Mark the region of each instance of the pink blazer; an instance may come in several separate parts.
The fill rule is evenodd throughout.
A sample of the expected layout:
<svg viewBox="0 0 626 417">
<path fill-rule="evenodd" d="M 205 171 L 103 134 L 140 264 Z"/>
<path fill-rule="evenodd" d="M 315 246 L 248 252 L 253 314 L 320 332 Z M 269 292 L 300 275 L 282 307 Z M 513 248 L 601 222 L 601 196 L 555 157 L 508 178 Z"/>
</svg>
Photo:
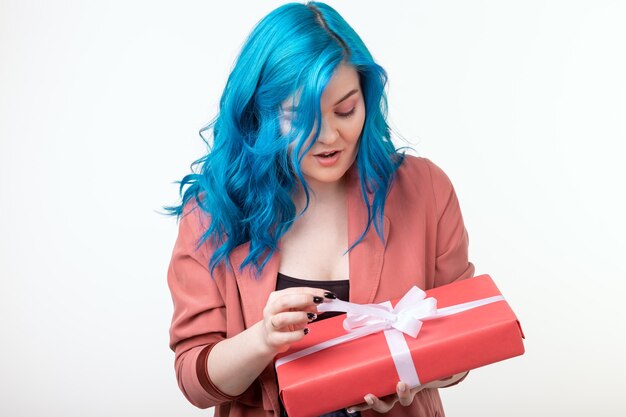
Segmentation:
<svg viewBox="0 0 626 417">
<path fill-rule="evenodd" d="M 242 395 L 230 396 L 217 389 L 206 372 L 206 358 L 211 348 L 219 341 L 234 336 L 263 319 L 262 311 L 271 292 L 275 290 L 280 255 L 277 251 L 267 263 L 259 280 L 255 282 L 248 267 L 241 274 L 238 269 L 249 251 L 249 243 L 241 244 L 230 253 L 230 270 L 221 265 L 215 269 L 215 280 L 211 279 L 207 267 L 212 248 L 207 243 L 194 252 L 195 242 L 207 226 L 208 218 L 198 209 L 181 219 L 167 277 L 174 305 L 170 334 L 170 347 L 175 353 L 175 371 L 179 387 L 189 402 L 200 408 L 216 407 L 215 417 L 279 416 L 278 388 L 273 364 L 269 364 L 251 386 Z M 372 226 L 363 241 L 349 253 L 350 302 L 377 303 L 402 296 L 412 285 L 427 289 L 474 276 L 474 266 L 468 259 L 468 237 L 455 191 L 447 175 L 428 159 L 407 155 L 397 174 L 386 203 L 384 222 L 384 246 Z M 364 230 L 367 214 L 361 195 L 358 171 L 355 164 L 347 173 L 348 231 L 350 244 L 354 242 Z M 405 407 L 398 403 L 388 412 L 387 416 L 445 416 L 437 389 L 424 389 L 417 394 L 412 404 Z M 371 410 L 361 412 L 364 417 L 373 417 L 381 414 Z M 193 208 L 190 202 L 185 212 Z"/>
</svg>

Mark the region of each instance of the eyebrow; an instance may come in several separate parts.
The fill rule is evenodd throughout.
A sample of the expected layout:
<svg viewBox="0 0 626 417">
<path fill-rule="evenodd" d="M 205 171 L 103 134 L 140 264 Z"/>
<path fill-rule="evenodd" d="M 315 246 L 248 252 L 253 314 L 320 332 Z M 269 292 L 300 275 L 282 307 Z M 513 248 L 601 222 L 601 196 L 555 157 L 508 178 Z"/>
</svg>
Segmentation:
<svg viewBox="0 0 626 417">
<path fill-rule="evenodd" d="M 333 106 L 336 106 L 348 98 L 356 93 L 358 93 L 359 90 L 355 88 L 356 89 L 353 89 L 336 102 Z M 285 109 L 285 111 L 293 112 L 294 108 L 295 107 L 291 106 Z"/>
<path fill-rule="evenodd" d="M 345 95 L 333 105 L 335 106 L 339 104 L 343 101 L 345 100 L 352 95 L 358 92 L 358 89 L 353 89 Z"/>
</svg>

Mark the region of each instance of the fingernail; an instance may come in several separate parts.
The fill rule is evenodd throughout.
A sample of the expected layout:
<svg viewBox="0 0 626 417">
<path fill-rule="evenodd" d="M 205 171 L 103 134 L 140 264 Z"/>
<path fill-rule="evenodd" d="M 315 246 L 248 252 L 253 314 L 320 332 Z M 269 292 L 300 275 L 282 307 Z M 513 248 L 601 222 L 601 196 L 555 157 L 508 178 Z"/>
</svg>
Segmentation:
<svg viewBox="0 0 626 417">
<path fill-rule="evenodd" d="M 356 412 L 356 410 L 354 409 L 350 408 L 346 410 L 348 413 L 352 414 Z"/>
<path fill-rule="evenodd" d="M 405 392 L 405 390 L 406 388 L 404 383 L 400 383 L 399 386 L 399 391 L 401 392 Z"/>
<path fill-rule="evenodd" d="M 364 398 L 368 405 L 373 405 L 373 401 L 371 397 L 367 396 L 364 397 Z"/>
<path fill-rule="evenodd" d="M 334 293 L 330 292 L 325 292 L 324 295 L 326 298 L 331 299 L 337 299 L 337 297 Z"/>
<path fill-rule="evenodd" d="M 307 316 L 309 320 L 313 320 L 317 318 L 317 315 L 314 313 L 309 313 L 311 312 L 307 313 Z"/>
<path fill-rule="evenodd" d="M 319 304 L 323 302 L 323 298 L 318 296 L 314 296 L 313 299 L 314 303 Z"/>
<path fill-rule="evenodd" d="M 304 334 L 307 335 L 309 333 L 309 329 L 307 328 L 304 329 Z"/>
</svg>

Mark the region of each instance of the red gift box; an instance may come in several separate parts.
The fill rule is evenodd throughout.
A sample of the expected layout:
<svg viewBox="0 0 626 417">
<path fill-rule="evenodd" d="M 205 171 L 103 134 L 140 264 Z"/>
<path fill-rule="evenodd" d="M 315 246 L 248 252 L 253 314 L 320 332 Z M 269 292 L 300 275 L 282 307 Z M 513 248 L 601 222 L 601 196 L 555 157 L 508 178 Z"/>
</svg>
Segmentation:
<svg viewBox="0 0 626 417">
<path fill-rule="evenodd" d="M 408 382 L 404 376 L 413 374 L 419 381 L 408 385 L 415 386 L 524 354 L 522 329 L 514 313 L 505 300 L 496 298 L 502 295 L 488 274 L 427 290 L 424 295 L 436 299 L 436 310 L 441 313 L 463 303 L 485 300 L 491 303 L 441 317 L 427 317 L 422 319 L 422 325 L 416 338 L 396 330 L 381 331 L 316 351 L 318 344 L 351 333 L 344 329 L 345 314 L 309 324 L 310 334 L 291 346 L 289 350 L 276 356 L 275 362 L 281 399 L 289 417 L 313 417 L 363 402 L 365 394 L 372 393 L 379 398 L 396 392 L 396 386 L 399 379 Z M 405 346 L 404 364 L 399 358 L 399 354 L 393 340 Z M 385 303 L 395 307 L 400 299 Z"/>
</svg>

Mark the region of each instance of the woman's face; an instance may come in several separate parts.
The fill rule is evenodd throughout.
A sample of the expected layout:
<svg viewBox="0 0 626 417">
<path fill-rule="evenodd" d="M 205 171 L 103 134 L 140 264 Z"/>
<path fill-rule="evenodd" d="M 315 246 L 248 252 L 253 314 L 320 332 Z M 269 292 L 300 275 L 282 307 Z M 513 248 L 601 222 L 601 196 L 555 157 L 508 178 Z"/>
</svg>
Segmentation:
<svg viewBox="0 0 626 417">
<path fill-rule="evenodd" d="M 334 73 L 321 96 L 322 125 L 318 140 L 304 156 L 300 166 L 307 183 L 314 187 L 320 183 L 333 183 L 340 180 L 356 159 L 358 148 L 358 143 L 363 127 L 365 119 L 365 106 L 357 71 L 351 66 L 341 64 Z M 283 102 L 283 118 L 281 122 L 282 133 L 286 133 L 293 115 L 291 111 L 292 101 L 291 97 Z M 310 135 L 302 149 L 306 149 L 316 130 L 315 125 Z M 294 148 L 294 142 L 289 147 L 290 151 Z"/>
</svg>

